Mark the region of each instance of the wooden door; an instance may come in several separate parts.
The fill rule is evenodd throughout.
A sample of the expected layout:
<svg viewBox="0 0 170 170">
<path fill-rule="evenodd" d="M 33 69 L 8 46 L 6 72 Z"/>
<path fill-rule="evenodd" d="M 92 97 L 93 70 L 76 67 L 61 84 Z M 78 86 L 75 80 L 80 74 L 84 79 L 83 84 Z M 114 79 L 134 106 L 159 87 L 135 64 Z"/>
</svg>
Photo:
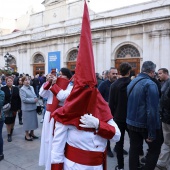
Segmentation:
<svg viewBox="0 0 170 170">
<path fill-rule="evenodd" d="M 74 75 L 75 72 L 76 62 L 67 62 L 67 67 Z"/>
<path fill-rule="evenodd" d="M 34 64 L 33 67 L 33 75 L 35 76 L 37 74 L 44 74 L 45 72 L 45 64 Z"/>
<path fill-rule="evenodd" d="M 129 62 L 127 63 L 131 64 L 132 68 L 132 72 L 131 70 L 132 74 L 136 75 L 135 76 L 140 73 L 140 58 L 130 58 L 126 59 L 128 58 L 124 58 L 122 59 L 116 59 L 115 62 L 115 66 L 118 70 L 119 69 L 119 65 L 123 62 Z"/>
</svg>

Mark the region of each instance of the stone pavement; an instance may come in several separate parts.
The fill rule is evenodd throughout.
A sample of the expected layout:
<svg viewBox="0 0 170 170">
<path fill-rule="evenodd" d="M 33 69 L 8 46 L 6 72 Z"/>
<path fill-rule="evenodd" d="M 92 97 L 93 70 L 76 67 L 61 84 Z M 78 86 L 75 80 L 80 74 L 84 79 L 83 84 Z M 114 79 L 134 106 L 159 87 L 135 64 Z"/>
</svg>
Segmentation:
<svg viewBox="0 0 170 170">
<path fill-rule="evenodd" d="M 18 121 L 18 117 L 17 115 L 12 140 L 12 142 L 7 142 L 7 134 L 5 125 L 5 123 L 3 128 L 4 148 L 4 160 L 0 161 L 0 170 L 44 170 L 44 167 L 39 167 L 38 164 L 39 153 L 40 143 L 40 138 L 33 141 L 34 142 L 25 141 L 24 136 L 25 138 L 25 134 L 23 130 L 22 125 L 19 125 Z M 107 162 L 108 166 L 107 170 L 114 170 L 117 163 L 116 158 L 116 154 L 114 153 L 115 157 L 111 158 L 108 157 Z M 35 131 L 35 135 L 39 136 L 39 138 L 41 135 L 42 123 L 40 123 L 41 118 L 42 120 L 42 115 L 38 115 L 39 128 Z M 129 146 L 129 142 L 128 137 L 126 134 L 125 141 L 125 148 L 128 152 Z M 129 170 L 128 165 L 128 156 L 125 156 L 125 170 Z M 113 150 L 115 144 L 111 142 L 111 146 Z M 147 148 L 145 143 L 143 148 Z"/>
</svg>

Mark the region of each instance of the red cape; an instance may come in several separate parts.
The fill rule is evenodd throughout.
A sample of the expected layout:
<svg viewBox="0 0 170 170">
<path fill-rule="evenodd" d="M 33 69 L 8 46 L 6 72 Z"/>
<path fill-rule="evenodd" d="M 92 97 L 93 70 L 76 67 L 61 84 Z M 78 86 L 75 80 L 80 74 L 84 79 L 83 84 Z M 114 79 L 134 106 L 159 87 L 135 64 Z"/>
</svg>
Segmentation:
<svg viewBox="0 0 170 170">
<path fill-rule="evenodd" d="M 60 122 L 66 125 L 73 125 L 80 129 L 79 125 L 80 121 L 79 122 L 80 117 L 87 113 L 90 113 L 101 121 L 107 122 L 109 120 L 113 118 L 110 109 L 108 105 L 103 98 L 97 88 L 97 82 L 95 73 L 94 62 L 93 52 L 92 45 L 91 31 L 90 26 L 90 22 L 88 10 L 86 2 L 85 2 L 84 6 L 84 10 L 82 26 L 80 41 L 79 50 L 77 60 L 75 73 L 74 80 L 74 86 L 72 91 L 68 98 L 66 100 L 63 107 L 60 108 L 55 111 L 52 115 L 56 121 Z"/>
</svg>

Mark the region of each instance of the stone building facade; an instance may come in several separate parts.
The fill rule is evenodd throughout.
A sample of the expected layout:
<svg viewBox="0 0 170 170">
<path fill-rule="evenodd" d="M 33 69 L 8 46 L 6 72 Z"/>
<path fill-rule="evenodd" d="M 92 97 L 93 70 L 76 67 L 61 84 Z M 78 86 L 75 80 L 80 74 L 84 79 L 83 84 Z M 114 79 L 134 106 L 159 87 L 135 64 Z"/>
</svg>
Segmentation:
<svg viewBox="0 0 170 170">
<path fill-rule="evenodd" d="M 104 70 L 108 69 L 112 66 L 118 67 L 121 62 L 127 62 L 131 63 L 135 74 L 139 73 L 143 61 L 150 60 L 156 63 L 158 70 L 161 66 L 170 69 L 170 0 L 153 0 L 148 2 L 112 10 L 99 13 L 95 13 L 90 10 L 91 29 L 92 33 L 93 47 L 95 62 L 95 71 L 100 73 Z M 0 67 L 5 66 L 4 56 L 8 51 L 13 57 L 9 65 L 20 73 L 27 73 L 31 75 L 34 75 L 38 73 L 49 73 L 49 54 L 55 52 L 59 52 L 59 67 L 67 67 L 74 71 L 77 57 L 81 26 L 83 10 L 84 0 L 77 0 L 73 1 L 65 0 L 45 0 L 43 3 L 45 7 L 45 11 L 31 15 L 29 21 L 25 30 L 19 31 L 6 35 L 0 36 Z"/>
</svg>

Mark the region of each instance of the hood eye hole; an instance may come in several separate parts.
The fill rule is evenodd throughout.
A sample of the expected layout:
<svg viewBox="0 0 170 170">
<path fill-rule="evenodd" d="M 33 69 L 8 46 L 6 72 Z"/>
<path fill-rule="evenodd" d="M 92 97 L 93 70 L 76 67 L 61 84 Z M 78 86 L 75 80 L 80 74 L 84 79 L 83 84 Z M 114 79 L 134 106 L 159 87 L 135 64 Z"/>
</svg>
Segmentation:
<svg viewBox="0 0 170 170">
<path fill-rule="evenodd" d="M 89 88 L 89 85 L 85 85 L 84 87 L 85 89 Z"/>
</svg>

